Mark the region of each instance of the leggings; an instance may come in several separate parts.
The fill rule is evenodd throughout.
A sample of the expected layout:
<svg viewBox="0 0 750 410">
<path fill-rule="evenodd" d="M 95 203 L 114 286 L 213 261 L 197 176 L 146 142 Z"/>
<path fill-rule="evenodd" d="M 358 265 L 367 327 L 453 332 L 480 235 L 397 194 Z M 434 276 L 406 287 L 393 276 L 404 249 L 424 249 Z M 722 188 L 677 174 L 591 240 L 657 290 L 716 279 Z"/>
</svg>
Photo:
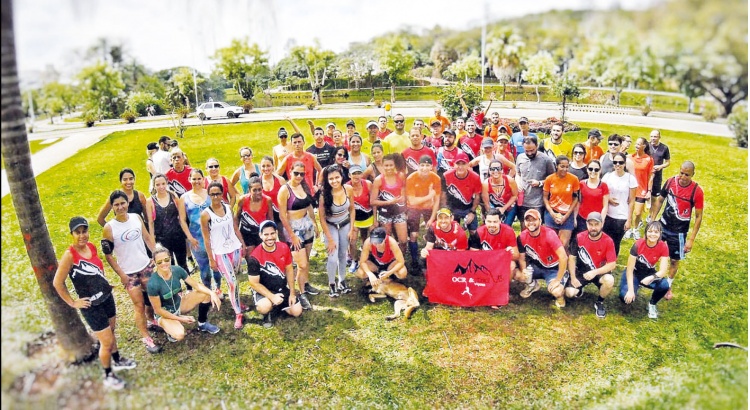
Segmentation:
<svg viewBox="0 0 750 410">
<path fill-rule="evenodd" d="M 349 240 L 348 236 L 352 225 L 348 222 L 346 225 L 337 227 L 327 222 L 326 223 L 330 234 L 337 247 L 336 252 L 328 254 L 327 265 L 326 263 L 329 284 L 335 284 L 336 273 L 338 273 L 340 282 L 345 279 L 346 271 L 347 254 L 349 246 Z M 329 241 L 325 235 L 324 238 L 327 246 Z"/>
<path fill-rule="evenodd" d="M 203 246 L 199 246 L 198 250 L 191 249 L 194 258 L 199 267 L 200 271 L 201 280 L 204 285 L 209 289 L 211 289 L 211 270 L 208 256 L 206 251 Z M 221 284 L 221 273 L 217 271 L 213 271 L 213 277 L 218 289 Z"/>
<path fill-rule="evenodd" d="M 172 264 L 182 267 L 186 272 L 190 273 L 186 263 L 187 255 L 187 247 L 185 238 L 181 235 L 172 235 L 174 236 L 160 237 L 156 237 L 156 242 L 161 244 L 172 253 Z"/>
<path fill-rule="evenodd" d="M 602 230 L 607 235 L 612 239 L 614 243 L 617 257 L 618 255 L 619 257 L 620 245 L 624 236 L 625 232 L 624 226 L 627 221 L 624 219 L 616 219 L 608 216 L 605 220 Z"/>
<path fill-rule="evenodd" d="M 237 283 L 236 274 L 239 270 L 241 261 L 240 250 L 238 249 L 234 251 L 224 255 L 214 254 L 214 258 L 219 271 L 224 277 L 227 283 L 228 289 L 228 295 L 235 314 L 241 314 L 241 309 L 239 297 L 239 288 Z"/>
</svg>

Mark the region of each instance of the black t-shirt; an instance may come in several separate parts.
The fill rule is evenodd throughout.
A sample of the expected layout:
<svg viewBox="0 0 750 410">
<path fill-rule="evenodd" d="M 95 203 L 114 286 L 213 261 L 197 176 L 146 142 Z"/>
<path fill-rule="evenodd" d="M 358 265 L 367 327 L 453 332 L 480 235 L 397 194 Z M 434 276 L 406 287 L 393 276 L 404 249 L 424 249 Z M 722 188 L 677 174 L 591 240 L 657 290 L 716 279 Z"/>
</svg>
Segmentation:
<svg viewBox="0 0 750 410">
<path fill-rule="evenodd" d="M 273 293 L 280 293 L 287 287 L 286 270 L 287 266 L 292 265 L 292 256 L 289 247 L 285 244 L 277 241 L 275 250 L 268 252 L 262 245 L 258 246 L 254 249 L 248 262 L 248 276 L 260 276 L 260 283 Z"/>
<path fill-rule="evenodd" d="M 649 143 L 647 145 L 646 152 L 652 157 L 655 166 L 663 164 L 665 160 L 671 160 L 669 148 L 665 144 L 661 143 L 656 147 Z M 655 175 L 661 175 L 663 170 L 655 171 Z"/>
<path fill-rule="evenodd" d="M 311 154 L 315 156 L 320 165 L 324 168 L 330 165 L 334 162 L 335 156 L 335 147 L 325 143 L 323 147 L 319 148 L 314 145 L 310 146 L 306 151 Z"/>
</svg>

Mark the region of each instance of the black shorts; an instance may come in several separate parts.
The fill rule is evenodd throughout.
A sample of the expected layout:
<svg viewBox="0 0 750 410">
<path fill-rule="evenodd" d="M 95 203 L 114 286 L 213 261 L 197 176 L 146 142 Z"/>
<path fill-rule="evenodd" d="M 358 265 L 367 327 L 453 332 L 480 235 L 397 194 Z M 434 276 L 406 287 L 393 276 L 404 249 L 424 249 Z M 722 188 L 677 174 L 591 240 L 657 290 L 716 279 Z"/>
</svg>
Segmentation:
<svg viewBox="0 0 750 410">
<path fill-rule="evenodd" d="M 576 276 L 581 285 L 580 287 L 576 287 L 572 285 L 571 280 L 568 280 L 565 286 L 567 288 L 574 288 L 579 290 L 577 297 L 583 295 L 583 290 L 587 285 L 592 284 L 596 285 L 600 289 L 602 285 L 601 280 L 604 275 L 599 275 L 590 281 L 585 279 L 582 274 L 577 273 Z"/>
<path fill-rule="evenodd" d="M 636 204 L 637 203 L 645 204 L 648 200 L 646 198 L 642 198 L 636 197 L 635 200 Z"/>
<path fill-rule="evenodd" d="M 662 173 L 660 170 L 659 172 L 655 172 L 654 175 L 652 187 L 652 197 L 656 197 L 660 195 L 661 190 L 662 186 Z"/>
<path fill-rule="evenodd" d="M 249 233 L 245 231 L 241 231 L 242 236 L 246 246 L 256 246 L 261 245 L 262 241 L 260 237 L 259 232 L 251 233 Z"/>
<path fill-rule="evenodd" d="M 662 225 L 662 240 L 665 241 L 668 247 L 670 259 L 675 260 L 680 260 L 684 259 L 684 249 L 686 237 L 686 233 L 678 233 L 674 232 L 664 229 L 663 224 Z"/>
<path fill-rule="evenodd" d="M 285 286 L 280 292 L 283 296 L 284 300 L 281 304 L 273 306 L 272 310 L 275 315 L 283 311 L 283 309 L 289 306 L 288 302 L 290 295 L 290 290 Z M 257 292 L 253 291 L 253 301 L 257 308 L 258 303 L 267 298 L 261 294 Z M 273 293 L 279 293 L 278 291 Z"/>
<path fill-rule="evenodd" d="M 429 220 L 432 214 L 432 209 L 407 209 L 407 228 L 409 233 L 414 232 L 419 232 L 420 228 L 420 218 L 422 218 L 425 223 Z"/>
<path fill-rule="evenodd" d="M 110 326 L 109 320 L 116 316 L 116 308 L 114 298 L 111 293 L 103 302 L 96 306 L 91 306 L 85 309 L 80 309 L 80 311 L 85 320 L 94 332 L 98 332 L 103 330 Z"/>
<path fill-rule="evenodd" d="M 376 271 L 372 273 L 378 274 L 380 273 L 388 270 L 388 267 L 395 259 L 391 261 L 386 264 L 383 264 L 376 260 L 371 254 L 368 258 L 368 261 L 372 262 L 376 267 Z"/>
</svg>

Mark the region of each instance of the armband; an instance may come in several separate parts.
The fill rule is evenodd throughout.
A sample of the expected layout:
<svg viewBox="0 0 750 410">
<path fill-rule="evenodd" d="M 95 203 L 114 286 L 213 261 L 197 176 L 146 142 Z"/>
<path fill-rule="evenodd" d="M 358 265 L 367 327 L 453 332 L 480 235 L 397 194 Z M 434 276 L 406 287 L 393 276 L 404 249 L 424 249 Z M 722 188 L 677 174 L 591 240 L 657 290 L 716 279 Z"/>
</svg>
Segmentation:
<svg viewBox="0 0 750 410">
<path fill-rule="evenodd" d="M 102 250 L 105 255 L 111 255 L 113 251 L 114 245 L 115 244 L 111 241 L 106 239 L 101 239 L 101 244 Z"/>
</svg>

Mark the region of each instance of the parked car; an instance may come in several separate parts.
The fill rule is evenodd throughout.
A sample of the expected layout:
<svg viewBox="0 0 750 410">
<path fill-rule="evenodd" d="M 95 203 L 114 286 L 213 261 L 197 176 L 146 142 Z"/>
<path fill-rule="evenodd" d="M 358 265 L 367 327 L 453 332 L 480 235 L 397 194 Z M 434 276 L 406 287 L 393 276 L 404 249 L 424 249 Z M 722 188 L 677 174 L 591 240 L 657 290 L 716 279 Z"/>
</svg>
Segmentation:
<svg viewBox="0 0 750 410">
<path fill-rule="evenodd" d="M 230 105 L 224 102 L 217 102 L 213 101 L 201 104 L 197 109 L 197 116 L 202 120 L 204 120 L 219 117 L 223 117 L 234 118 L 239 116 L 244 113 L 244 109 L 241 107 Z"/>
</svg>

